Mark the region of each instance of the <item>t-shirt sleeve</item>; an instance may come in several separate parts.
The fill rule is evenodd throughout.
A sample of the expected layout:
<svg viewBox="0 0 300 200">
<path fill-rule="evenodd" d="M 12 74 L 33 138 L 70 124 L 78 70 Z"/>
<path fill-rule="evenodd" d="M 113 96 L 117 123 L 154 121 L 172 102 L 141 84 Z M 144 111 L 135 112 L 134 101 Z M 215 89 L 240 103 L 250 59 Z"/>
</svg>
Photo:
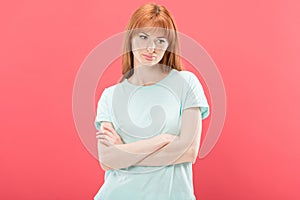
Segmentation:
<svg viewBox="0 0 300 200">
<path fill-rule="evenodd" d="M 196 75 L 191 72 L 189 72 L 188 85 L 185 93 L 186 95 L 184 99 L 183 106 L 183 110 L 187 108 L 194 107 L 199 107 L 201 112 L 202 119 L 204 119 L 208 117 L 210 112 L 209 105 L 202 86 Z"/>
<path fill-rule="evenodd" d="M 112 121 L 111 118 L 109 103 L 109 98 L 107 89 L 105 88 L 101 95 L 101 96 L 98 102 L 97 108 L 97 112 L 96 117 L 94 123 L 95 126 L 97 130 L 100 130 L 101 121 L 107 121 L 111 122 Z"/>
</svg>

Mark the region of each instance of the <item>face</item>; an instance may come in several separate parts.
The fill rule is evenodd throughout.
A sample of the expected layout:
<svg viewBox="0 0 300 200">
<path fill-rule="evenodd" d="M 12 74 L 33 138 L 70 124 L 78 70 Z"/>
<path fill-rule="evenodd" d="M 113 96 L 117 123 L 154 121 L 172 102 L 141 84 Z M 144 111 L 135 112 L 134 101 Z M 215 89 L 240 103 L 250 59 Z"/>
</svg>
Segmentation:
<svg viewBox="0 0 300 200">
<path fill-rule="evenodd" d="M 164 32 L 165 31 L 152 28 L 144 29 L 138 29 L 134 35 L 132 36 L 132 40 L 131 42 L 132 46 L 132 50 L 134 57 L 134 66 L 137 67 L 143 65 L 151 66 L 157 64 L 162 59 L 167 48 L 169 44 L 167 38 L 164 34 Z"/>
</svg>

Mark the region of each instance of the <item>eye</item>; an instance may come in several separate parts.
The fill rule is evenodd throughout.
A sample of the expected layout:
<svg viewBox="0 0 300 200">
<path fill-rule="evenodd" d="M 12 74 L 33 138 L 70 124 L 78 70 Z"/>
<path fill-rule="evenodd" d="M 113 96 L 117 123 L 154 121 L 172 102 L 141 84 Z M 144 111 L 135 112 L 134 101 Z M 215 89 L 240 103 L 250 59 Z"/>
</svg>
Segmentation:
<svg viewBox="0 0 300 200">
<path fill-rule="evenodd" d="M 143 39 L 146 39 L 148 37 L 144 35 L 140 35 L 139 37 Z"/>
<path fill-rule="evenodd" d="M 158 40 L 160 44 L 166 43 L 164 42 L 166 41 L 161 39 L 159 40 Z"/>
</svg>

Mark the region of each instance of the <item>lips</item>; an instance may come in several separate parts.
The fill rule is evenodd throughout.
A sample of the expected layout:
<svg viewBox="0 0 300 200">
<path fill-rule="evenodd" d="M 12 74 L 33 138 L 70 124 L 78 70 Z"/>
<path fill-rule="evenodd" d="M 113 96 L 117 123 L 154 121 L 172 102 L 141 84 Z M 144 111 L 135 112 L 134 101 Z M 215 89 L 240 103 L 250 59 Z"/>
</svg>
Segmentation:
<svg viewBox="0 0 300 200">
<path fill-rule="evenodd" d="M 155 56 L 143 54 L 144 58 L 147 60 L 148 60 L 152 61 Z"/>
</svg>

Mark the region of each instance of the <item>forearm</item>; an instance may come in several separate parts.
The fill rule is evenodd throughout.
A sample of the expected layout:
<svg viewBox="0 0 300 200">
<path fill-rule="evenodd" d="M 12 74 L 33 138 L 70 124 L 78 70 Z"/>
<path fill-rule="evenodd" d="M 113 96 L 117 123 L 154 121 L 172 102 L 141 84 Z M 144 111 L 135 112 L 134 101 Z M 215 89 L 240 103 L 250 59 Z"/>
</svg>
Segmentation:
<svg viewBox="0 0 300 200">
<path fill-rule="evenodd" d="M 180 138 L 176 138 L 173 142 L 171 142 L 153 153 L 149 155 L 142 160 L 135 164 L 135 165 L 140 166 L 163 166 L 173 164 L 177 164 L 187 162 L 194 162 L 194 155 L 193 153 L 194 151 L 192 143 L 196 142 L 194 140 L 190 142 L 186 141 L 179 140 L 182 138 L 178 137 Z"/>
<path fill-rule="evenodd" d="M 175 139 L 167 145 L 155 152 L 148 156 L 144 159 L 137 163 L 136 165 L 149 166 L 163 166 L 172 164 L 176 164 L 184 162 L 190 162 L 194 163 L 197 157 L 198 152 L 200 144 L 201 132 L 202 127 L 201 114 L 199 109 L 197 107 L 189 109 L 183 111 L 182 124 L 180 136 Z"/>
<path fill-rule="evenodd" d="M 103 169 L 119 169 L 128 167 L 136 164 L 144 159 L 148 156 L 160 149 L 172 141 L 175 136 L 167 134 L 162 134 L 152 138 L 131 143 L 114 145 L 108 147 L 104 145 L 100 142 L 98 142 L 98 152 L 100 164 L 101 164 Z"/>
</svg>

